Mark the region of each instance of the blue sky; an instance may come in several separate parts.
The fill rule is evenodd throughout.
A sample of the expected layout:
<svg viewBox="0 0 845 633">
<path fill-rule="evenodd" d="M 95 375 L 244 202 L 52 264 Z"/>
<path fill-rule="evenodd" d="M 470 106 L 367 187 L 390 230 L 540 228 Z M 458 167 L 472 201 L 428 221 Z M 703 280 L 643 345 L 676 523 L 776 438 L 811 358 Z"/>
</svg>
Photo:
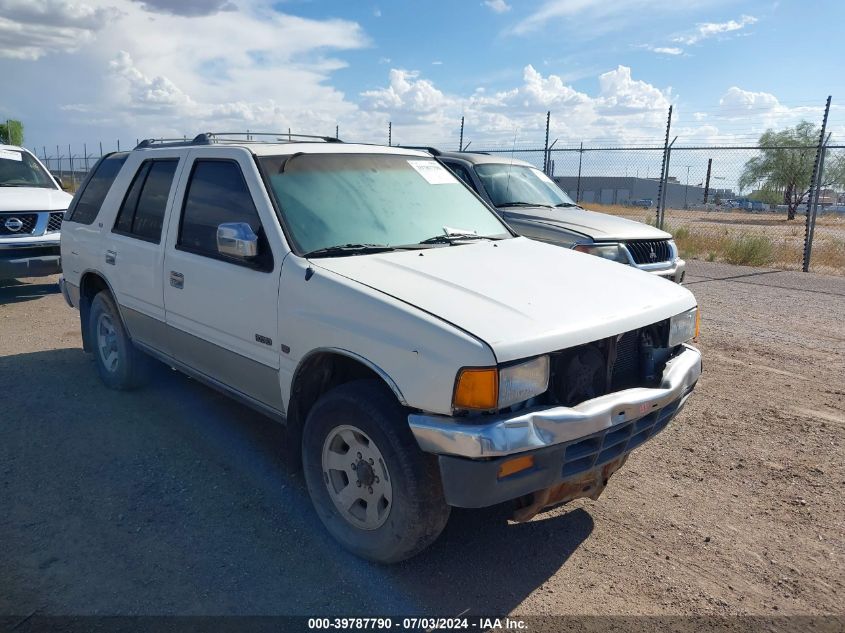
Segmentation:
<svg viewBox="0 0 845 633">
<path fill-rule="evenodd" d="M 191 134 L 208 129 L 268 129 L 330 134 L 338 124 L 343 137 L 371 141 L 386 141 L 386 121 L 394 121 L 394 138 L 403 142 L 454 143 L 461 115 L 467 116 L 466 136 L 478 144 L 540 143 L 546 110 L 552 110 L 552 134 L 568 144 L 581 140 L 626 143 L 659 142 L 668 104 L 676 108 L 675 132 L 689 143 L 750 142 L 765 128 L 789 125 L 805 117 L 817 121 L 826 95 L 834 95 L 833 130 L 845 137 L 845 119 L 836 99 L 845 99 L 841 67 L 845 46 L 836 34 L 845 20 L 845 3 L 826 0 L 811 3 L 714 0 L 488 0 L 350 2 L 305 0 L 0 0 L 0 116 L 24 120 L 28 146 L 130 142 L 139 137 Z"/>
</svg>

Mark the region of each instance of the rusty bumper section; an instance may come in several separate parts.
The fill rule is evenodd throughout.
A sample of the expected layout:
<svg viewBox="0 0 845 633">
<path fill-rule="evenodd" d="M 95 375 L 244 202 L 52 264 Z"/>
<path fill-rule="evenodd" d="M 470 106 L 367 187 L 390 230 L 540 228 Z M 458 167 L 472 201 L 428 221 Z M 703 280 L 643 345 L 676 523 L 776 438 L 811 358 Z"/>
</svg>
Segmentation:
<svg viewBox="0 0 845 633">
<path fill-rule="evenodd" d="M 513 514 L 513 520 L 519 522 L 529 521 L 538 513 L 580 498 L 589 498 L 596 501 L 604 490 L 611 475 L 621 468 L 627 460 L 629 454 L 625 454 L 599 468 L 550 487 L 519 498 Z"/>
</svg>

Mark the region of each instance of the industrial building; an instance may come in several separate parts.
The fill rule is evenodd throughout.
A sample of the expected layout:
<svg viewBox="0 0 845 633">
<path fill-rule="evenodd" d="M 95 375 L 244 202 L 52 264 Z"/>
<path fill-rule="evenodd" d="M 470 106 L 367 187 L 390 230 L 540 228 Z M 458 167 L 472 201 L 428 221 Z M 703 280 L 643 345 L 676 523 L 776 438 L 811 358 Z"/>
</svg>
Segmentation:
<svg viewBox="0 0 845 633">
<path fill-rule="evenodd" d="M 573 198 L 583 203 L 616 204 L 630 204 L 635 202 L 641 204 L 645 201 L 652 200 L 652 206 L 656 206 L 660 181 L 656 179 L 622 176 L 581 176 L 556 176 L 553 180 Z M 666 199 L 666 206 L 670 208 L 682 208 L 702 205 L 704 201 L 704 187 L 682 184 L 671 176 L 667 184 Z M 728 189 L 710 189 L 707 202 L 714 202 L 735 197 L 735 193 Z"/>
</svg>

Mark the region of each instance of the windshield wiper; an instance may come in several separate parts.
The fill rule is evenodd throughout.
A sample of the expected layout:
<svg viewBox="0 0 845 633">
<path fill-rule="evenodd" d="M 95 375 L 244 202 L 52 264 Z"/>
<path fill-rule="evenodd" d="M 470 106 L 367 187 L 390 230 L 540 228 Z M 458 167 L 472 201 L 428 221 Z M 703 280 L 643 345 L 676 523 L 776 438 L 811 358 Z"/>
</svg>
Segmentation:
<svg viewBox="0 0 845 633">
<path fill-rule="evenodd" d="M 472 240 L 498 240 L 503 238 L 486 236 L 470 233 L 452 233 L 448 234 L 436 235 L 418 242 L 418 245 L 441 244 L 447 244 L 452 245 L 461 241 Z"/>
<path fill-rule="evenodd" d="M 308 258 L 315 257 L 333 257 L 351 255 L 367 254 L 392 251 L 396 248 L 387 245 L 369 244 L 347 244 L 343 245 L 338 245 L 321 248 L 305 253 L 304 257 Z"/>
<path fill-rule="evenodd" d="M 563 202 L 555 205 L 556 208 L 562 208 L 577 207 L 580 206 L 574 203 L 567 202 Z"/>
<path fill-rule="evenodd" d="M 518 201 L 510 202 L 497 205 L 499 207 L 541 207 L 552 208 L 552 206 L 547 204 L 541 203 L 533 203 Z"/>
</svg>

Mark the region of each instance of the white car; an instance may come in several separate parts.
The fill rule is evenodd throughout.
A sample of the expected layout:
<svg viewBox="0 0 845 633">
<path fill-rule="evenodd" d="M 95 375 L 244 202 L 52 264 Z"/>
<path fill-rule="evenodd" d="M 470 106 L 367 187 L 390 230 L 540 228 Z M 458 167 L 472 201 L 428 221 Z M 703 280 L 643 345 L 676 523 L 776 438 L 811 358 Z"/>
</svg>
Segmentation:
<svg viewBox="0 0 845 633">
<path fill-rule="evenodd" d="M 34 155 L 24 148 L 10 145 L 0 145 L 0 279 L 44 276 L 60 272 L 60 232 L 63 216 L 73 196 L 62 190 L 57 181 Z"/>
<path fill-rule="evenodd" d="M 150 355 L 232 396 L 286 425 L 286 447 L 293 459 L 301 458 L 308 490 L 319 517 L 336 539 L 359 556 L 383 562 L 399 561 L 425 549 L 444 528 L 451 506 L 475 508 L 513 501 L 516 520 L 526 520 L 549 506 L 586 496 L 596 498 L 633 449 L 664 429 L 689 397 L 701 372 L 701 354 L 687 343 L 697 334 L 698 312 L 694 296 L 680 285 L 595 257 L 516 236 L 495 214 L 431 156 L 417 151 L 308 138 L 260 143 L 206 133 L 187 143 L 143 142 L 135 151 L 105 156 L 73 200 L 62 234 L 63 291 L 69 304 L 79 308 L 84 348 L 93 353 L 98 374 L 109 388 L 128 389 L 142 384 Z"/>
</svg>

